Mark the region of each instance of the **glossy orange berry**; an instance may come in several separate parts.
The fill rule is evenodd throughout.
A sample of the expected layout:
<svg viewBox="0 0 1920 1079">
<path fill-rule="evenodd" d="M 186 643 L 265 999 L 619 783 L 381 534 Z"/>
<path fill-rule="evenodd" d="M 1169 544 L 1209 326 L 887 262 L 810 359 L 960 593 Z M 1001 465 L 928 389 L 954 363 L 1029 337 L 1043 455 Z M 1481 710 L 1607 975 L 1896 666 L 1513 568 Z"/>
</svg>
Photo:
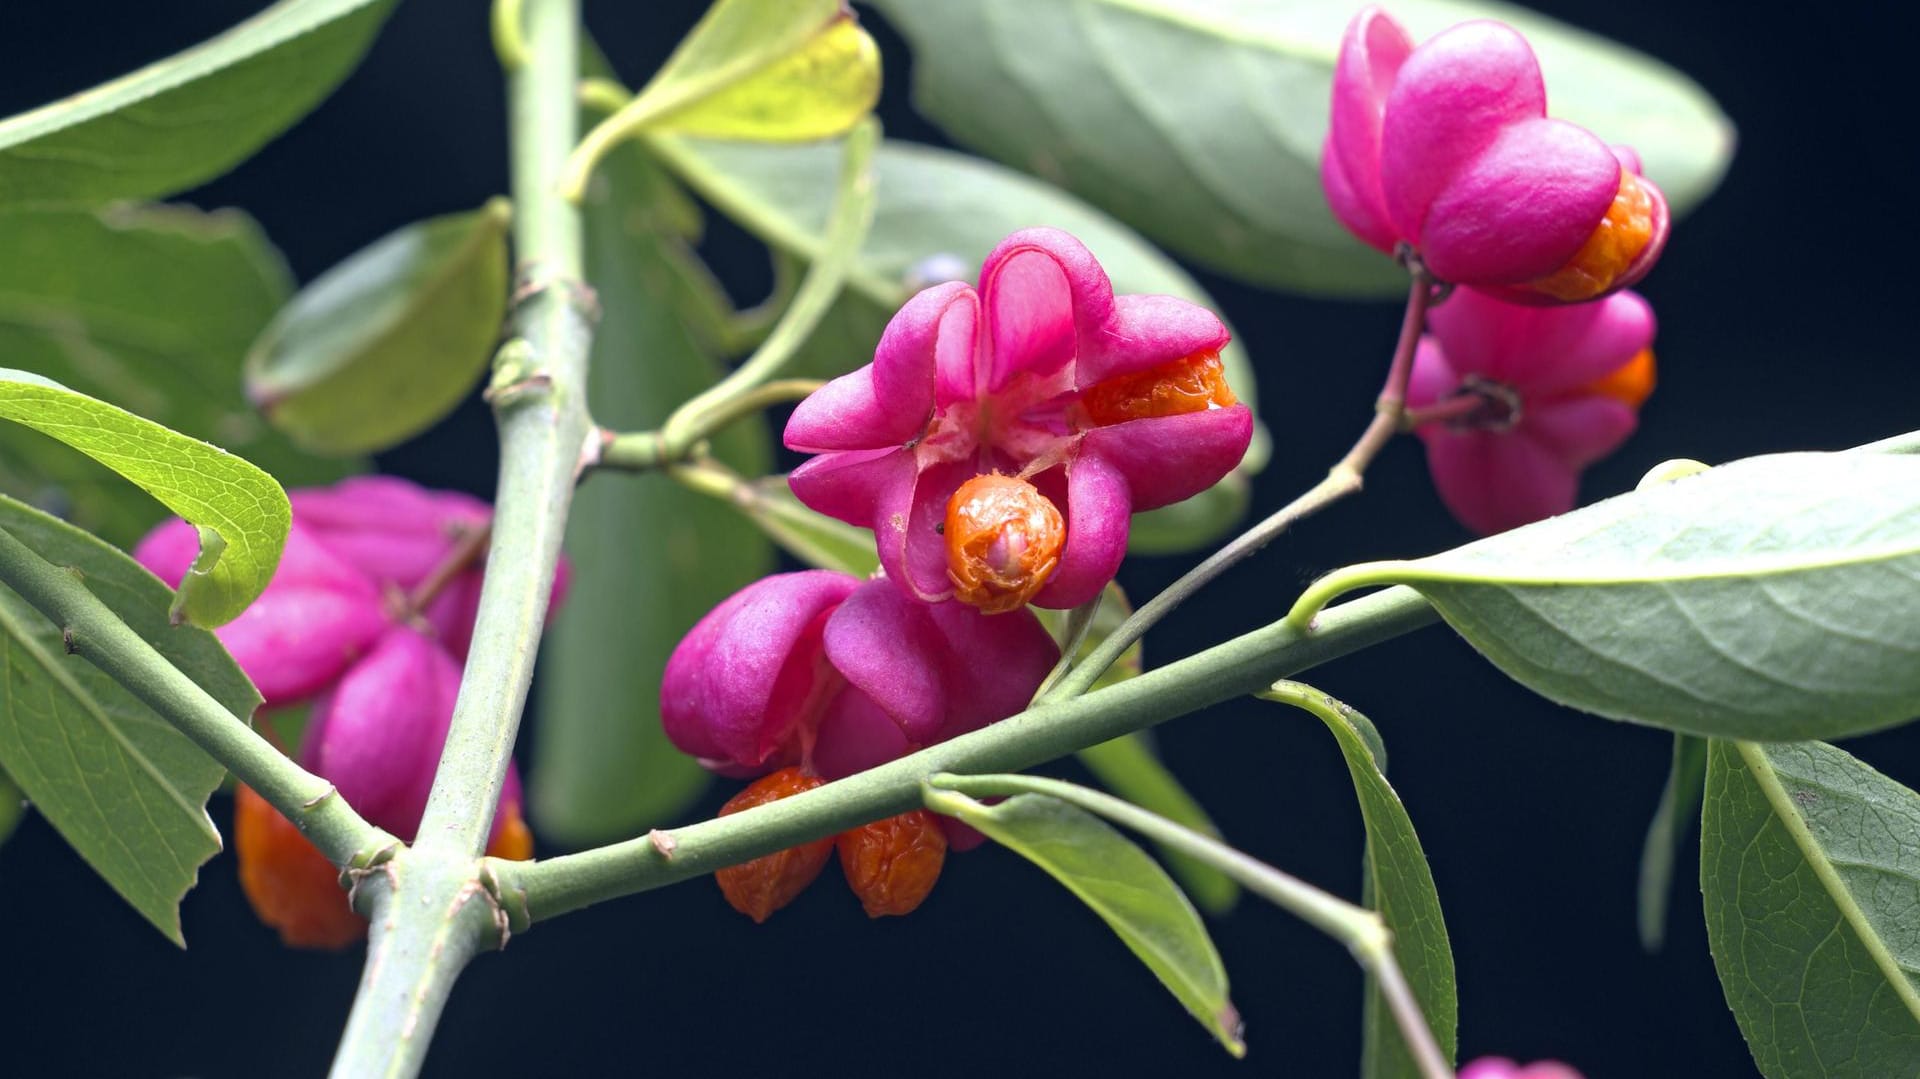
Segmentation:
<svg viewBox="0 0 1920 1079">
<path fill-rule="evenodd" d="M 1087 421 L 1094 426 L 1106 426 L 1137 419 L 1162 417 L 1229 407 L 1238 401 L 1226 382 L 1224 368 L 1217 351 L 1207 350 L 1140 371 L 1108 378 L 1082 392 L 1079 405 Z"/>
<path fill-rule="evenodd" d="M 1582 246 L 1566 264 L 1548 276 L 1531 282 L 1529 288 L 1563 301 L 1580 303 L 1608 292 L 1614 281 L 1632 265 L 1652 239 L 1654 230 L 1654 200 L 1640 178 L 1623 168 L 1619 188 L 1607 213 Z"/>
<path fill-rule="evenodd" d="M 833 850 L 834 838 L 828 837 L 717 871 L 714 876 L 730 906 L 759 923 L 794 900 L 821 872 Z M 720 811 L 721 817 L 821 786 L 823 781 L 792 766 L 763 776 L 727 802 Z"/>
<path fill-rule="evenodd" d="M 1586 386 L 1587 393 L 1609 397 L 1619 401 L 1632 409 L 1638 409 L 1651 393 L 1656 383 L 1654 352 L 1649 347 L 1637 353 L 1625 364 L 1608 375 Z"/>
<path fill-rule="evenodd" d="M 948 502 L 944 525 L 949 576 L 958 599 L 988 614 L 1003 613 L 1021 608 L 1042 589 L 1056 567 L 1066 533 L 1064 518 L 1055 505 L 1024 479 L 995 473 L 976 476 L 961 485 Z"/>
<path fill-rule="evenodd" d="M 287 946 L 337 950 L 363 938 L 368 923 L 353 911 L 339 881 L 339 872 L 290 821 L 248 786 L 236 786 L 234 832 L 240 882 L 251 906 L 263 923 L 277 930 Z"/>
<path fill-rule="evenodd" d="M 867 914 L 872 918 L 905 915 L 918 908 L 930 893 L 941 872 L 947 848 L 946 837 L 932 815 L 923 809 L 910 812 L 846 831 L 837 837 L 839 859 L 849 886 L 860 899 Z"/>
</svg>

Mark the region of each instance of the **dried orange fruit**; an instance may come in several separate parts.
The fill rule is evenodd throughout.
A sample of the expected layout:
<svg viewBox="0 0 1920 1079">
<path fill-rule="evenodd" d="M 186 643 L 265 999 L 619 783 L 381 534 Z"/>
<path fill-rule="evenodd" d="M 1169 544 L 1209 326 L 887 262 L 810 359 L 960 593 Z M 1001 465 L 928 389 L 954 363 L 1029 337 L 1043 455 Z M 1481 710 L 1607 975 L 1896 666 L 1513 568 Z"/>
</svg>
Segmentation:
<svg viewBox="0 0 1920 1079">
<path fill-rule="evenodd" d="M 828 837 L 717 871 L 714 876 L 730 906 L 761 924 L 773 913 L 791 902 L 820 874 L 833 850 L 834 838 Z M 719 812 L 723 816 L 797 794 L 821 785 L 820 778 L 806 774 L 796 767 L 788 767 L 761 777 L 725 804 Z"/>
<path fill-rule="evenodd" d="M 860 899 L 869 917 L 908 915 L 925 900 L 940 875 L 947 848 L 946 837 L 933 816 L 921 809 L 843 832 L 837 839 L 840 862 L 849 886 Z"/>
</svg>

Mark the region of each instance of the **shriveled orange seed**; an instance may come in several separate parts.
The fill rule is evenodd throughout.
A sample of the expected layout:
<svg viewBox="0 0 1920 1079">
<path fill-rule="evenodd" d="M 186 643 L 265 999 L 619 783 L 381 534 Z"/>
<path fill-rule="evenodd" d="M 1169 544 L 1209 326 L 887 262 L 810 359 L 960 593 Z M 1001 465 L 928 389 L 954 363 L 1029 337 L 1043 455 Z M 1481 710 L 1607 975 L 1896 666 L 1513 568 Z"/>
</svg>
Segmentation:
<svg viewBox="0 0 1920 1079">
<path fill-rule="evenodd" d="M 834 838 L 828 837 L 717 871 L 714 876 L 730 906 L 762 924 L 771 914 L 792 902 L 821 872 L 833 851 Z M 797 794 L 821 785 L 820 778 L 805 774 L 797 767 L 789 767 L 763 776 L 727 802 L 719 812 L 723 816 Z"/>
<path fill-rule="evenodd" d="M 1649 347 L 1637 353 L 1624 365 L 1586 387 L 1587 392 L 1615 399 L 1636 410 L 1651 393 L 1656 383 L 1655 361 L 1653 352 Z"/>
<path fill-rule="evenodd" d="M 957 599 L 988 614 L 1003 613 L 1022 607 L 1042 589 L 1056 567 L 1067 529 L 1060 511 L 1034 485 L 1023 479 L 993 473 L 976 476 L 963 483 L 949 500 L 943 529 L 950 577 Z"/>
<path fill-rule="evenodd" d="M 1225 380 L 1224 367 L 1216 350 L 1206 350 L 1141 371 L 1114 376 L 1082 391 L 1078 407 L 1092 426 L 1106 426 L 1132 420 L 1185 414 L 1237 404 L 1237 399 Z"/>
<path fill-rule="evenodd" d="M 841 833 L 837 840 L 840 862 L 849 886 L 860 899 L 867 914 L 873 918 L 908 914 L 924 903 L 941 872 L 947 848 L 945 836 L 934 817 L 925 810 L 916 810 Z"/>
<path fill-rule="evenodd" d="M 1652 239 L 1654 223 L 1653 199 L 1638 177 L 1622 168 L 1620 185 L 1607 213 L 1572 258 L 1552 274 L 1529 283 L 1527 287 L 1563 301 L 1578 302 L 1598 297 L 1609 290 L 1617 278 L 1628 269 Z"/>
<path fill-rule="evenodd" d="M 241 886 L 260 921 L 277 930 L 285 944 L 295 948 L 340 949 L 364 937 L 368 923 L 353 911 L 339 881 L 339 872 L 297 828 L 251 788 L 242 785 L 235 788 L 234 840 Z"/>
</svg>

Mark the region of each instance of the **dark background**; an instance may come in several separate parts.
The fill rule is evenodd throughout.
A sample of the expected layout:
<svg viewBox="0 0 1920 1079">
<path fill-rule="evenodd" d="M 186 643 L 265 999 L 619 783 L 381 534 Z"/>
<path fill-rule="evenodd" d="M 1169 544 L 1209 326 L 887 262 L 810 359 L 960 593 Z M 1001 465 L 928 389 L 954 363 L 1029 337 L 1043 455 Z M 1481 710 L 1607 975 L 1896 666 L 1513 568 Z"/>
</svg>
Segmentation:
<svg viewBox="0 0 1920 1079">
<path fill-rule="evenodd" d="M 456 991 L 428 1066 L 429 1074 L 1231 1074 L 1352 1075 L 1358 1042 L 1360 978 L 1342 949 L 1278 911 L 1252 900 L 1213 927 L 1248 1028 L 1249 1060 L 1229 1060 L 1089 913 L 1014 856 L 991 850 L 954 860 L 928 906 L 910 918 L 869 923 L 832 874 L 764 928 L 731 913 L 704 882 L 612 903 L 545 925 L 475 964 Z M 1886 24 L 1892 5 L 1826 4 L 1818 13 L 1646 0 L 1562 0 L 1535 6 L 1674 63 L 1712 91 L 1740 128 L 1740 149 L 1722 190 L 1677 229 L 1664 262 L 1642 288 L 1660 312 L 1661 383 L 1632 442 L 1586 477 L 1589 496 L 1624 490 L 1657 461 L 1848 445 L 1920 426 L 1907 335 L 1911 318 L 1910 27 Z M 1667 952 L 1643 955 L 1634 936 L 1634 881 L 1643 832 L 1666 773 L 1667 735 L 1558 710 L 1511 684 L 1438 627 L 1338 663 L 1310 677 L 1374 717 L 1392 749 L 1393 779 L 1422 833 L 1448 915 L 1460 977 L 1462 1055 L 1561 1056 L 1596 1078 L 1753 1074 L 1712 972 L 1690 867 L 1682 866 Z M 0 1071 L 25 1075 L 308 1075 L 323 1072 L 358 978 L 359 956 L 283 952 L 242 903 L 229 856 L 210 862 L 183 909 L 189 952 L 167 945 L 31 815 L 0 855 L 0 960 L 12 977 L 0 1023 Z M 260 219 L 303 281 L 394 227 L 505 191 L 503 98 L 479 2 L 408 0 L 356 75 L 309 120 L 188 202 L 241 206 Z M 1242 848 L 1340 894 L 1357 895 L 1361 833 L 1347 776 L 1328 735 L 1311 719 L 1247 701 L 1187 718 L 1158 732 L 1164 753 Z M 1287 299 L 1201 274 L 1255 357 L 1277 448 L 1256 494 L 1264 511 L 1311 484 L 1363 425 L 1397 321 L 1393 307 Z M 1211 589 L 1149 638 L 1152 657 L 1169 658 L 1275 618 L 1307 579 L 1343 562 L 1429 552 L 1466 538 L 1433 498 L 1419 448 L 1409 440 L 1378 462 L 1363 498 L 1329 511 Z M 87 87 L 214 33 L 257 8 L 257 0 L 0 5 L 0 114 Z M 383 461 L 426 483 L 487 491 L 492 425 L 471 402 L 452 422 Z M 589 24 L 631 82 L 651 71 L 697 14 L 693 3 L 625 4 L 589 3 Z M 940 140 L 908 107 L 909 57 L 877 16 L 865 12 L 888 57 L 882 113 L 892 136 Z M 745 238 L 718 228 L 708 251 L 742 301 L 766 286 L 765 260 Z M 1920 780 L 1920 735 L 1901 730 L 1847 746 L 1899 779 Z M 1185 565 L 1162 558 L 1129 563 L 1123 582 L 1148 596 Z"/>
</svg>

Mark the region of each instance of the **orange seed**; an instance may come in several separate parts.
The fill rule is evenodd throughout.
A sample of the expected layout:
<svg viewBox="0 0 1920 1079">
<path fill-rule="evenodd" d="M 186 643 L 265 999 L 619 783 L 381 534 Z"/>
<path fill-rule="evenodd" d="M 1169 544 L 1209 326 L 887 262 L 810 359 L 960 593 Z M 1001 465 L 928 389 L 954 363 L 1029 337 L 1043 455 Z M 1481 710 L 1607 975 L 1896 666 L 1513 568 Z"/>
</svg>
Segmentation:
<svg viewBox="0 0 1920 1079">
<path fill-rule="evenodd" d="M 1235 405 L 1238 401 L 1225 381 L 1224 368 L 1217 351 L 1207 350 L 1138 372 L 1114 376 L 1084 390 L 1080 398 L 1080 408 L 1093 426 L 1106 426 L 1137 419 L 1171 416 Z"/>
<path fill-rule="evenodd" d="M 1609 397 L 1619 401 L 1632 409 L 1637 409 L 1651 393 L 1656 383 L 1654 353 L 1648 348 L 1640 351 L 1621 367 L 1585 387 L 1588 393 Z"/>
<path fill-rule="evenodd" d="M 1019 609 L 1042 589 L 1056 567 L 1066 531 L 1061 511 L 1025 479 L 993 473 L 975 476 L 961 485 L 948 502 L 944 526 L 949 576 L 958 599 L 990 615 Z"/>
<path fill-rule="evenodd" d="M 1651 240 L 1653 231 L 1653 205 L 1651 197 L 1638 177 L 1622 168 L 1620 185 L 1607 213 L 1572 258 L 1553 273 L 1529 283 L 1527 287 L 1563 301 L 1578 302 L 1594 298 L 1608 291 L 1616 279 L 1627 270 Z"/>
<path fill-rule="evenodd" d="M 303 948 L 340 949 L 364 937 L 368 923 L 353 911 L 339 881 L 339 872 L 297 828 L 251 788 L 241 785 L 235 788 L 234 838 L 240 882 L 251 906 L 263 923 L 277 930 L 286 946 Z"/>
</svg>

